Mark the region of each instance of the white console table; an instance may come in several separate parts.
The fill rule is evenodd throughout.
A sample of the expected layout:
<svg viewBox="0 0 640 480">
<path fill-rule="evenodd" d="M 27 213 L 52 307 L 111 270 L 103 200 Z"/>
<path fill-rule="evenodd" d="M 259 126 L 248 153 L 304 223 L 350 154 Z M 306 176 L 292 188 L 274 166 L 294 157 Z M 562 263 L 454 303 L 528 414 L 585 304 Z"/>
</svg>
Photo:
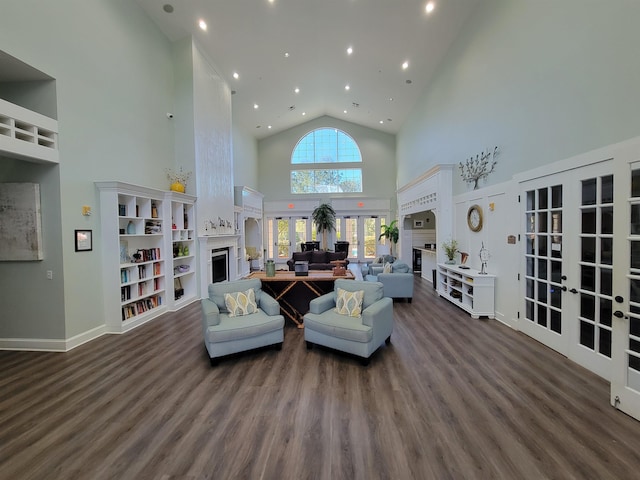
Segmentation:
<svg viewBox="0 0 640 480">
<path fill-rule="evenodd" d="M 469 269 L 462 269 L 460 265 L 452 265 L 439 263 L 437 270 L 437 289 L 439 296 L 445 298 L 469 313 L 473 319 L 482 316 L 495 318 L 494 299 L 494 293 L 495 275 L 487 274 L 480 274 L 479 270 Z"/>
</svg>

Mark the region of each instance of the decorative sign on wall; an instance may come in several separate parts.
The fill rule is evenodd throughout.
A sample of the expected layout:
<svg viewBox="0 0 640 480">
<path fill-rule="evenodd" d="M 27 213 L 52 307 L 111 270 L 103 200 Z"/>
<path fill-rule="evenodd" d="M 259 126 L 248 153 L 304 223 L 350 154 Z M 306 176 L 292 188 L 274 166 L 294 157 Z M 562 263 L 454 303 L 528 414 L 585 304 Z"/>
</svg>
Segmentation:
<svg viewBox="0 0 640 480">
<path fill-rule="evenodd" d="M 39 184 L 31 183 L 0 183 L 0 261 L 36 261 L 43 260 L 40 193 Z"/>
</svg>

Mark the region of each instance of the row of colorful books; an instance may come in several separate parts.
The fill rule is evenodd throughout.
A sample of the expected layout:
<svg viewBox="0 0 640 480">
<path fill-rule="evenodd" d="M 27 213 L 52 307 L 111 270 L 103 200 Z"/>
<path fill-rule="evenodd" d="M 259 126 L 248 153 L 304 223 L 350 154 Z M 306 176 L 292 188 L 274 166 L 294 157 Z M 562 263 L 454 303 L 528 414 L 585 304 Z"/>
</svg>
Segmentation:
<svg viewBox="0 0 640 480">
<path fill-rule="evenodd" d="M 131 318 L 148 311 L 161 305 L 162 303 L 162 297 L 159 295 L 155 295 L 139 301 L 122 307 L 122 320 L 124 321 Z"/>
</svg>

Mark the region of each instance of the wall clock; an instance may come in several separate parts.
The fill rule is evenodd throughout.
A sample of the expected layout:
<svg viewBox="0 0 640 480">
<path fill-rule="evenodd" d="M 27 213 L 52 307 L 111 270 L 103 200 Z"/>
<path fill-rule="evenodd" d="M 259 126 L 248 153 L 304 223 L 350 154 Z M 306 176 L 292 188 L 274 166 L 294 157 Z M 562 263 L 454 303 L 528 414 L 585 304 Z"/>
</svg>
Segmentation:
<svg viewBox="0 0 640 480">
<path fill-rule="evenodd" d="M 478 205 L 473 205 L 468 209 L 467 218 L 467 222 L 470 229 L 475 232 L 479 232 L 482 228 L 483 224 L 483 215 L 482 208 Z"/>
</svg>

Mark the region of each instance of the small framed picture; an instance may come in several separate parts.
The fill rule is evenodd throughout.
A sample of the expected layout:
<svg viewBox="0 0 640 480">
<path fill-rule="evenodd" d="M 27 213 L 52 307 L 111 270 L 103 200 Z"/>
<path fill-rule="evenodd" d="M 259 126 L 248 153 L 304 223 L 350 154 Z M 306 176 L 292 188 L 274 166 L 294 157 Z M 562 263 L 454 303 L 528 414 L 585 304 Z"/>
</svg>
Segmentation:
<svg viewBox="0 0 640 480">
<path fill-rule="evenodd" d="M 75 251 L 78 252 L 88 251 L 92 251 L 92 230 L 75 230 Z"/>
<path fill-rule="evenodd" d="M 423 225 L 423 220 L 414 220 L 414 228 L 423 228 L 424 224 Z"/>
</svg>

